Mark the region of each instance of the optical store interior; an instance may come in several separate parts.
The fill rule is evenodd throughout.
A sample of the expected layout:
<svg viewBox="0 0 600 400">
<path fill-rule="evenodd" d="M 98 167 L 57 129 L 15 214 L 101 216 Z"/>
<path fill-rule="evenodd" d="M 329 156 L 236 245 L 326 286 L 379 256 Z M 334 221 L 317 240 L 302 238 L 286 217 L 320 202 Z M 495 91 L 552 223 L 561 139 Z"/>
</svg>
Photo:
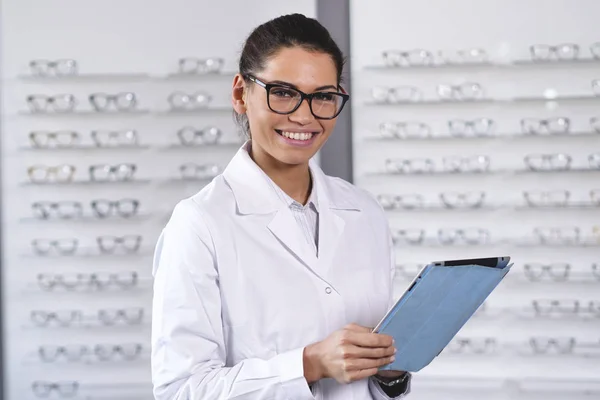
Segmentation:
<svg viewBox="0 0 600 400">
<path fill-rule="evenodd" d="M 344 86 L 351 96 L 326 147 L 314 157 L 325 173 L 345 179 L 375 195 L 389 219 L 396 255 L 395 296 L 400 296 L 423 266 L 430 261 L 510 255 L 515 266 L 434 362 L 414 375 L 408 400 L 524 399 L 600 399 L 600 6 L 598 0 L 436 0 L 418 1 L 374 0 L 258 0 L 144 0 L 100 1 L 52 0 L 0 0 L 0 44 L 2 163 L 2 398 L 7 400 L 58 399 L 109 399 L 148 400 L 153 398 L 150 366 L 154 247 L 178 201 L 197 193 L 224 169 L 245 140 L 232 117 L 231 90 L 243 42 L 254 27 L 280 15 L 298 13 L 319 19 L 330 31 L 347 56 Z"/>
</svg>

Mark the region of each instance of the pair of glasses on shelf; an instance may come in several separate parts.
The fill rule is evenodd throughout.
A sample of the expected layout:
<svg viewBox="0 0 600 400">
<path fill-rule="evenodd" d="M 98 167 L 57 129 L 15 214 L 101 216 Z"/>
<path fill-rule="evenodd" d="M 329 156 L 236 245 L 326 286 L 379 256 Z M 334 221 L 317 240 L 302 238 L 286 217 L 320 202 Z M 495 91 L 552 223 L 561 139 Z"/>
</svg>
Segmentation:
<svg viewBox="0 0 600 400">
<path fill-rule="evenodd" d="M 219 166 L 215 164 L 198 164 L 189 162 L 191 163 L 185 163 L 179 166 L 180 176 L 182 180 L 204 180 L 211 179 L 215 177 L 219 174 L 220 170 Z"/>
<path fill-rule="evenodd" d="M 427 158 L 401 159 L 386 159 L 384 162 L 385 172 L 391 174 L 429 174 L 438 172 L 459 173 L 483 173 L 489 171 L 491 161 L 489 156 L 481 155 L 473 156 L 449 156 L 442 159 L 441 171 L 436 167 L 436 163 L 433 159 Z"/>
<path fill-rule="evenodd" d="M 573 159 L 570 155 L 563 153 L 550 153 L 548 154 L 529 154 L 524 157 L 524 161 L 528 169 L 532 171 L 563 171 L 570 170 Z M 600 169 L 600 153 L 593 153 L 588 155 L 588 161 L 589 169 Z"/>
<path fill-rule="evenodd" d="M 54 95 L 38 94 L 31 94 L 26 97 L 26 101 L 29 108 L 32 113 L 67 113 L 75 111 L 79 103 L 74 94 L 58 94 Z M 88 95 L 88 100 L 94 111 L 99 112 L 111 112 L 109 111 L 130 112 L 136 110 L 138 105 L 137 95 L 132 92 L 122 92 L 114 94 L 104 93 L 99 92 Z"/>
<path fill-rule="evenodd" d="M 79 393 L 80 387 L 80 383 L 77 381 L 44 381 L 39 380 L 32 382 L 31 387 L 32 393 L 39 398 L 74 398 Z"/>
<path fill-rule="evenodd" d="M 553 118 L 542 119 L 532 118 L 523 118 L 520 123 L 522 133 L 529 135 L 559 135 L 571 133 L 571 127 L 572 123 L 570 118 L 566 117 L 557 117 Z M 593 132 L 600 133 L 600 117 L 591 117 L 589 120 L 589 126 Z"/>
<path fill-rule="evenodd" d="M 532 301 L 532 307 L 536 316 L 545 317 L 584 315 L 596 315 L 600 316 L 600 302 L 592 301 L 587 302 L 587 304 L 582 304 L 582 301 L 574 299 L 564 299 L 560 300 L 554 299 L 541 299 Z"/>
<path fill-rule="evenodd" d="M 53 166 L 37 165 L 30 166 L 27 170 L 28 175 L 32 183 L 67 183 L 72 182 L 76 171 L 76 166 L 67 164 Z M 104 164 L 91 165 L 88 169 L 90 180 L 96 182 L 121 181 L 129 181 L 133 179 L 138 166 L 131 163 L 121 163 L 116 165 Z"/>
<path fill-rule="evenodd" d="M 524 191 L 523 196 L 528 206 L 533 207 L 546 207 L 550 206 L 555 207 L 564 207 L 569 206 L 571 197 L 571 192 L 567 190 L 547 190 L 545 191 Z M 600 189 L 591 189 L 589 192 L 590 205 L 600 206 Z"/>
<path fill-rule="evenodd" d="M 529 341 L 530 348 L 534 354 L 570 354 L 574 352 L 577 344 L 576 338 L 572 337 L 532 337 Z"/>
<path fill-rule="evenodd" d="M 456 354 L 475 354 L 480 355 L 493 353 L 497 347 L 497 343 L 496 339 L 491 337 L 481 338 L 465 338 L 457 337 L 450 342 L 446 348 L 445 352 Z"/>
<path fill-rule="evenodd" d="M 581 229 L 577 227 L 564 226 L 566 227 L 538 227 L 534 228 L 533 233 L 540 244 L 546 244 L 550 245 L 555 244 L 578 244 L 581 240 Z"/>
<path fill-rule="evenodd" d="M 78 74 L 78 64 L 76 60 L 72 59 L 58 59 L 54 60 L 42 59 L 34 59 L 29 62 L 29 68 L 31 75 L 42 77 L 56 77 L 73 76 Z"/>
<path fill-rule="evenodd" d="M 462 244 L 475 245 L 480 245 L 488 243 L 490 239 L 490 234 L 488 230 L 481 228 L 443 228 L 438 230 L 437 235 L 438 242 L 443 245 L 458 245 Z M 421 229 L 397 229 L 392 231 L 392 237 L 394 244 L 398 244 L 402 243 L 410 245 L 420 245 L 424 244 L 426 236 L 425 230 Z"/>
<path fill-rule="evenodd" d="M 538 281 L 547 280 L 555 282 L 561 282 L 569 280 L 571 276 L 573 268 L 571 264 L 566 262 L 555 262 L 553 263 L 528 263 L 524 264 L 524 272 L 526 277 L 531 281 Z M 591 264 L 590 273 L 591 273 L 590 278 L 594 278 L 600 280 L 600 263 Z M 596 307 L 600 312 L 600 303 L 596 303 Z"/>
<path fill-rule="evenodd" d="M 212 126 L 208 126 L 199 129 L 192 126 L 186 126 L 179 129 L 176 134 L 182 146 L 209 145 L 218 143 L 223 135 L 222 131 L 218 127 Z"/>
<path fill-rule="evenodd" d="M 32 310 L 30 314 L 30 319 L 35 326 L 42 327 L 56 326 L 65 327 L 70 327 L 79 324 L 85 320 L 94 320 L 105 326 L 113 326 L 120 323 L 128 325 L 138 325 L 142 323 L 144 316 L 144 308 L 138 307 L 133 307 L 129 308 L 104 308 L 97 310 L 97 312 L 87 316 L 83 310 L 59 310 L 55 311 L 39 310 Z"/>
<path fill-rule="evenodd" d="M 194 75 L 215 74 L 221 72 L 224 64 L 224 59 L 217 57 L 206 58 L 188 57 L 183 57 L 178 60 L 178 70 L 179 74 Z"/>
<path fill-rule="evenodd" d="M 444 208 L 451 209 L 475 209 L 483 206 L 486 196 L 485 192 L 477 191 L 471 191 L 469 192 L 445 192 L 439 193 L 438 197 Z M 387 210 L 394 210 L 403 209 L 408 210 L 417 209 L 425 207 L 425 199 L 423 195 L 416 193 L 409 193 L 396 195 L 390 194 L 378 194 L 377 199 L 383 208 Z"/>
<path fill-rule="evenodd" d="M 379 132 L 382 137 L 389 138 L 399 138 L 403 139 L 414 138 L 433 138 L 433 130 L 429 124 L 419 121 L 389 121 L 379 124 Z M 458 119 L 452 119 L 447 122 L 448 130 L 451 136 L 457 137 L 474 136 L 489 136 L 495 131 L 495 121 L 489 118 L 477 118 L 472 120 Z"/>
<path fill-rule="evenodd" d="M 415 86 L 403 85 L 392 87 L 374 87 L 371 91 L 371 96 L 375 103 L 384 104 L 416 103 L 424 100 L 424 94 L 422 90 Z M 485 91 L 482 85 L 476 82 L 466 82 L 464 83 L 455 85 L 449 84 L 440 84 L 436 86 L 436 93 L 440 101 L 472 101 L 483 100 L 485 96 Z"/>
<path fill-rule="evenodd" d="M 562 263 L 558 262 L 549 264 L 537 263 L 526 263 L 523 267 L 525 276 L 531 281 L 539 281 L 545 278 L 549 278 L 553 281 L 566 281 L 569 277 L 572 269 L 572 265 L 568 263 Z"/>
<path fill-rule="evenodd" d="M 143 239 L 141 235 L 127 235 L 121 236 L 103 235 L 96 237 L 96 243 L 99 250 L 102 254 L 115 254 L 119 249 L 127 253 L 135 253 L 139 251 Z M 31 245 L 35 254 L 42 256 L 47 256 L 52 254 L 56 254 L 64 256 L 75 254 L 79 246 L 79 240 L 76 238 L 50 239 L 39 238 L 32 240 Z"/>
<path fill-rule="evenodd" d="M 91 181 L 128 181 L 133 179 L 136 171 L 137 171 L 137 165 L 130 163 L 122 163 L 114 165 L 104 164 L 100 164 L 89 166 L 89 175 Z"/>
<path fill-rule="evenodd" d="M 82 136 L 78 131 L 63 130 L 58 131 L 33 131 L 29 133 L 29 140 L 32 147 L 37 148 L 68 148 L 77 147 L 81 142 Z M 137 146 L 139 143 L 139 135 L 137 130 L 131 129 L 125 130 L 97 130 L 91 131 L 90 136 L 94 145 L 99 147 Z"/>
<path fill-rule="evenodd" d="M 563 61 L 576 60 L 579 58 L 581 51 L 581 45 L 574 43 L 561 43 L 556 45 L 542 44 L 533 44 L 529 49 L 532 60 L 537 61 Z M 588 47 L 593 59 L 600 59 L 600 42 L 595 42 Z"/>
<path fill-rule="evenodd" d="M 37 275 L 37 281 L 40 288 L 46 291 L 51 291 L 57 289 L 73 290 L 84 289 L 94 289 L 101 290 L 113 287 L 120 289 L 130 289 L 136 286 L 138 282 L 138 276 L 137 272 L 129 272 L 125 273 L 98 273 L 56 274 L 48 274 L 42 273 Z"/>
<path fill-rule="evenodd" d="M 382 52 L 382 57 L 385 65 L 393 67 L 431 66 L 450 64 L 479 64 L 488 62 L 489 58 L 488 54 L 483 48 L 469 48 L 455 51 L 451 53 L 444 53 L 440 51 L 435 52 L 427 49 L 393 50 L 389 50 Z"/>
<path fill-rule="evenodd" d="M 98 344 L 92 347 L 84 345 L 68 345 L 62 346 L 48 345 L 40 346 L 37 352 L 40 360 L 44 362 L 58 362 L 62 361 L 75 362 L 80 362 L 85 360 L 94 359 L 98 361 L 132 361 L 138 358 L 141 354 L 143 349 L 143 345 L 139 343 L 128 343 L 124 344 Z"/>
<path fill-rule="evenodd" d="M 75 201 L 59 201 L 55 202 L 47 201 L 39 201 L 32 203 L 32 210 L 35 217 L 41 219 L 48 219 L 52 218 L 67 219 L 77 218 L 83 216 L 83 203 Z M 139 200 L 125 198 L 120 200 L 95 199 L 90 202 L 90 207 L 97 218 L 107 218 L 113 216 L 119 216 L 124 218 L 128 218 L 136 215 L 140 204 Z"/>
<path fill-rule="evenodd" d="M 167 100 L 170 106 L 171 110 L 176 111 L 191 111 L 200 109 L 208 107 L 212 100 L 212 96 L 210 94 L 203 92 L 188 93 L 177 91 L 172 93 L 168 96 Z"/>
</svg>

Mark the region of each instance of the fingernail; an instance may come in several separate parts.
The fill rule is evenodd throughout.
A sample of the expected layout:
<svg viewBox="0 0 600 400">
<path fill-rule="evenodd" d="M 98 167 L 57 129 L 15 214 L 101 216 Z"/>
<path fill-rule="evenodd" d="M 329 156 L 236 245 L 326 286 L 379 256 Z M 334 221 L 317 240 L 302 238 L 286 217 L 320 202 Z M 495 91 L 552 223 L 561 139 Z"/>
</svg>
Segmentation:
<svg viewBox="0 0 600 400">
<path fill-rule="evenodd" d="M 394 354 L 398 353 L 397 352 L 397 350 L 395 347 L 394 349 Z"/>
<path fill-rule="evenodd" d="M 392 356 L 391 358 L 391 362 L 394 362 L 395 360 L 395 356 Z"/>
</svg>

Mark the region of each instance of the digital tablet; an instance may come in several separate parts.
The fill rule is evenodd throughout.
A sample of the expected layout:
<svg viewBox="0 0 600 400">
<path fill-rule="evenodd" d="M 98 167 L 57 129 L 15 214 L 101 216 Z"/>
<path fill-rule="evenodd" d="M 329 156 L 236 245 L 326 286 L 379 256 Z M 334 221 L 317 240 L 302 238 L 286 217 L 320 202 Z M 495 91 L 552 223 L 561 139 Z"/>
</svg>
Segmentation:
<svg viewBox="0 0 600 400">
<path fill-rule="evenodd" d="M 397 351 L 395 362 L 380 369 L 387 370 L 418 371 L 430 363 L 446 346 L 504 278 L 512 266 L 510 256 L 499 257 L 440 261 L 432 262 L 425 266 L 414 279 L 407 289 L 372 331 L 394 337 Z"/>
</svg>

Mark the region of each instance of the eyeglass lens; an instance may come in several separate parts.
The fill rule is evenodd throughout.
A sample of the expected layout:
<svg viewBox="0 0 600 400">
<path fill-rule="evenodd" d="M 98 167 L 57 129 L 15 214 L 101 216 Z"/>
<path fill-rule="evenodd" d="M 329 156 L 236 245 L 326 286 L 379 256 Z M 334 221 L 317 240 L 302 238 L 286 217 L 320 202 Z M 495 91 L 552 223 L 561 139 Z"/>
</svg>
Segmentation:
<svg viewBox="0 0 600 400">
<path fill-rule="evenodd" d="M 269 88 L 268 95 L 268 105 L 274 112 L 281 113 L 292 113 L 300 104 L 303 97 L 301 93 L 294 89 L 280 86 L 274 86 Z M 343 103 L 343 97 L 337 93 L 329 92 L 318 92 L 311 95 L 310 106 L 312 113 L 318 118 L 331 118 L 337 115 L 340 110 Z"/>
</svg>

